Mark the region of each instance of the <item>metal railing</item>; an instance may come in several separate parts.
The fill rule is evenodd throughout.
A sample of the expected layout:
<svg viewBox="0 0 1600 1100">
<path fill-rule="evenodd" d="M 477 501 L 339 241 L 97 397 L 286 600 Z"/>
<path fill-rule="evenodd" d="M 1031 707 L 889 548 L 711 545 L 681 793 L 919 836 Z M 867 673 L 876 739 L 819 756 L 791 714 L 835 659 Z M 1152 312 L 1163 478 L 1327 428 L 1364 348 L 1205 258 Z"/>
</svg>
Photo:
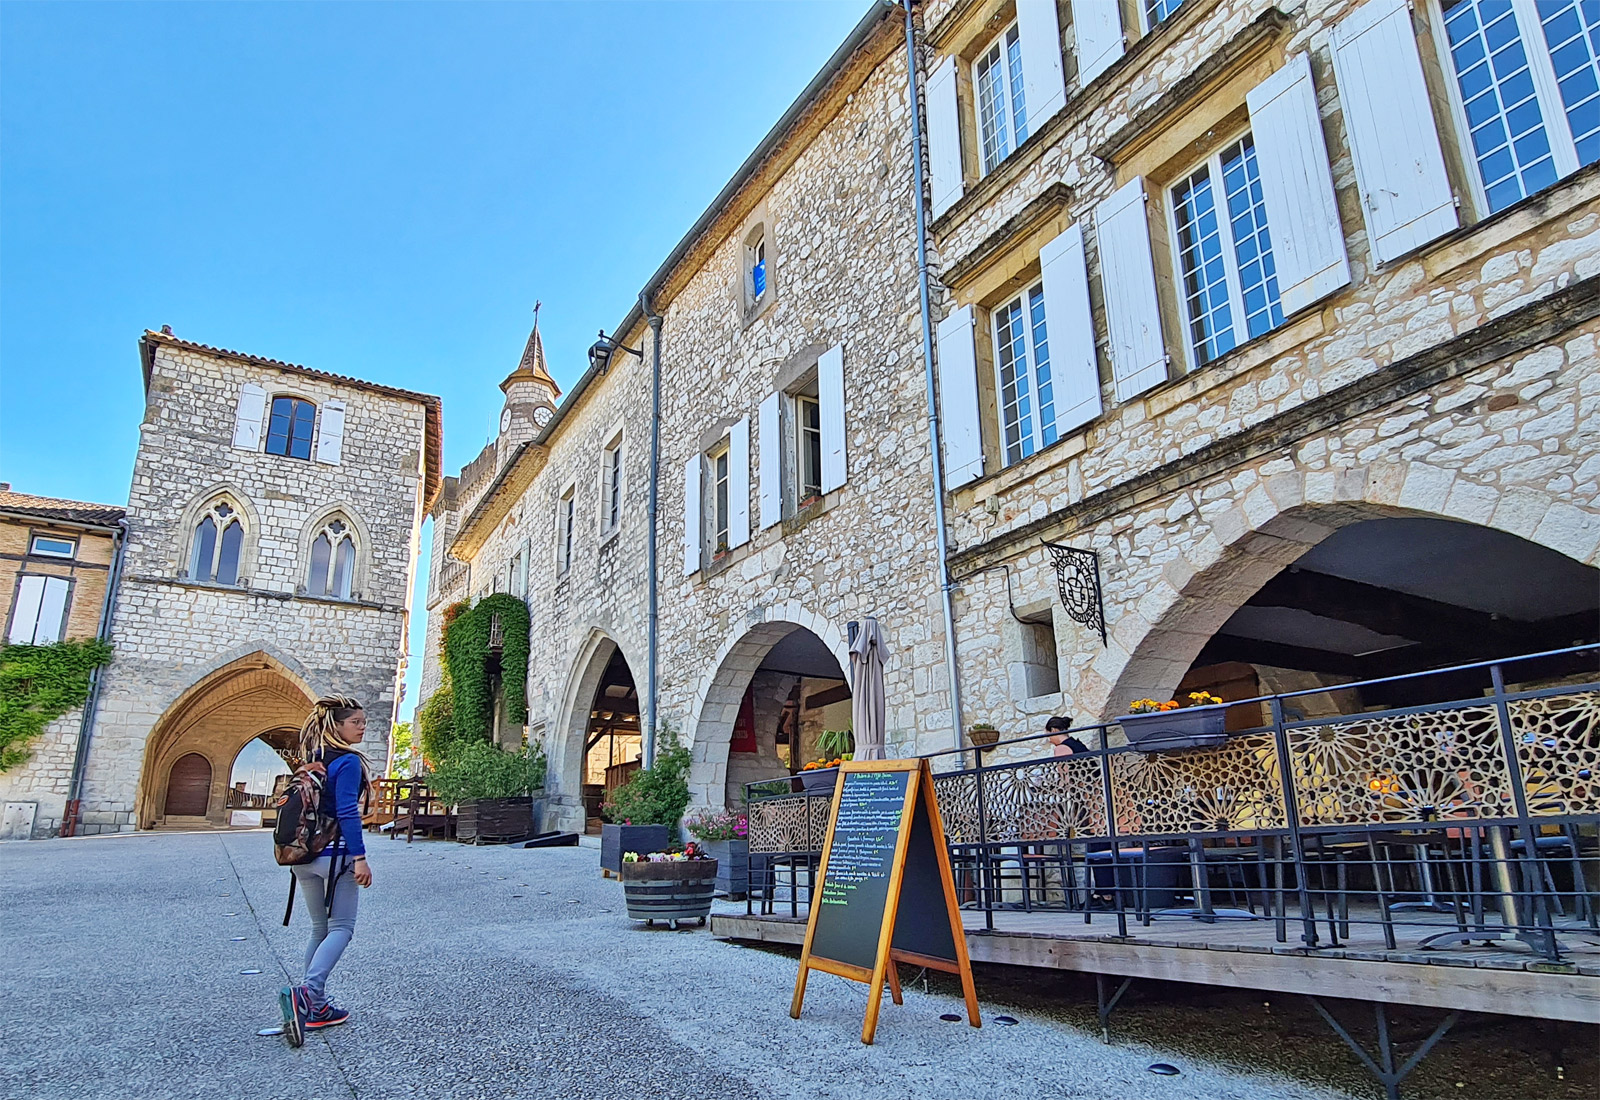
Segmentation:
<svg viewBox="0 0 1600 1100">
<path fill-rule="evenodd" d="M 1588 646 L 1232 702 L 1229 711 L 1250 707 L 1266 722 L 1218 737 L 1219 743 L 1165 752 L 1110 745 L 1119 723 L 1089 725 L 1072 732 L 1098 746 L 1085 754 L 1039 756 L 1045 734 L 929 755 L 961 901 L 994 928 L 996 913 L 1068 914 L 1090 926 L 1115 923 L 1116 935 L 1178 917 L 1230 928 L 1213 934 L 1247 939 L 1258 931 L 1284 944 L 1292 927 L 1304 948 L 1403 950 L 1399 936 L 1420 933 L 1423 949 L 1517 939 L 1553 963 L 1562 959 L 1561 932 L 1600 929 L 1594 892 L 1600 878 L 1600 646 Z M 807 902 L 830 810 L 831 784 L 807 793 L 782 780 L 748 784 L 751 908 L 797 914 Z M 1356 703 L 1373 691 L 1440 699 L 1426 704 L 1307 717 L 1312 697 Z"/>
</svg>

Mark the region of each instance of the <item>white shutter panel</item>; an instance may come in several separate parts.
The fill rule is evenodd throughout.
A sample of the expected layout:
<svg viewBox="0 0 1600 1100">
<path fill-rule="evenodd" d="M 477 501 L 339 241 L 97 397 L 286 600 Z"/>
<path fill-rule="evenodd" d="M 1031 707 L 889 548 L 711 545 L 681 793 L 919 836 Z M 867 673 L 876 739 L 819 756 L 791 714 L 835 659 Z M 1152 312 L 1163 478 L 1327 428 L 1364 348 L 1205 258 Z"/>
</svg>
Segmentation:
<svg viewBox="0 0 1600 1100">
<path fill-rule="evenodd" d="M 1065 91 L 1060 32 L 1056 0 L 1017 0 L 1017 15 L 1028 131 L 1030 135 L 1037 132 L 1041 124 L 1065 105 Z"/>
<path fill-rule="evenodd" d="M 729 506 L 729 529 L 728 540 L 730 549 L 746 544 L 750 538 L 750 423 L 748 417 L 743 417 L 731 427 L 729 439 L 729 474 L 728 478 Z"/>
<path fill-rule="evenodd" d="M 962 166 L 957 94 L 956 58 L 947 56 L 928 78 L 926 85 L 932 217 L 938 217 L 961 197 L 964 185 Z"/>
<path fill-rule="evenodd" d="M 345 420 L 346 404 L 340 400 L 330 400 L 323 404 L 321 411 L 321 422 L 316 453 L 316 459 L 319 463 L 340 465 L 342 455 L 342 440 Z"/>
<path fill-rule="evenodd" d="M 701 537 L 702 461 L 700 454 L 696 454 L 684 465 L 684 557 L 683 566 L 685 575 L 691 575 L 699 570 L 701 561 Z"/>
<path fill-rule="evenodd" d="M 762 530 L 776 524 L 782 519 L 781 455 L 780 394 L 775 392 L 763 399 L 758 411 L 759 459 L 758 469 L 759 485 L 759 520 Z"/>
<path fill-rule="evenodd" d="M 35 644 L 43 645 L 58 642 L 62 639 L 69 583 L 65 578 L 52 577 L 46 578 L 39 616 L 39 623 L 35 638 Z"/>
<path fill-rule="evenodd" d="M 46 578 L 38 576 L 25 576 L 20 579 L 13 607 L 12 618 L 8 639 L 11 644 L 32 645 L 38 625 Z"/>
<path fill-rule="evenodd" d="M 938 324 L 938 357 L 939 405 L 943 440 L 945 489 L 955 489 L 983 475 L 984 461 L 979 414 L 979 403 L 974 336 L 974 311 L 970 305 L 953 312 Z"/>
<path fill-rule="evenodd" d="M 842 345 L 836 345 L 822 354 L 818 361 L 818 380 L 821 456 L 821 492 L 826 493 L 843 486 L 847 479 L 844 391 L 844 371 Z"/>
<path fill-rule="evenodd" d="M 1378 263 L 1396 258 L 1457 227 L 1458 216 L 1446 171 L 1406 0 L 1372 0 L 1333 28 L 1332 42 L 1335 73 L 1368 233 Z"/>
<path fill-rule="evenodd" d="M 1102 403 L 1081 224 L 1075 224 L 1040 249 L 1046 321 L 1057 434 L 1062 436 L 1101 415 Z"/>
<path fill-rule="evenodd" d="M 1072 0 L 1073 26 L 1078 65 L 1078 79 L 1080 86 L 1086 86 L 1097 76 L 1120 58 L 1125 50 L 1120 15 L 1120 4 L 1114 0 Z"/>
<path fill-rule="evenodd" d="M 237 406 L 235 430 L 233 440 L 234 447 L 250 450 L 259 450 L 261 445 L 261 429 L 266 410 L 266 390 L 258 384 L 246 383 L 241 388 Z"/>
<path fill-rule="evenodd" d="M 1308 55 L 1302 52 L 1248 93 L 1247 100 L 1283 313 L 1291 314 L 1350 283 L 1350 272 Z"/>
<path fill-rule="evenodd" d="M 1160 329 L 1159 308 L 1146 212 L 1142 177 L 1135 178 L 1096 207 L 1095 218 L 1112 362 L 1118 401 L 1126 400 L 1167 380 L 1166 354 Z"/>
</svg>

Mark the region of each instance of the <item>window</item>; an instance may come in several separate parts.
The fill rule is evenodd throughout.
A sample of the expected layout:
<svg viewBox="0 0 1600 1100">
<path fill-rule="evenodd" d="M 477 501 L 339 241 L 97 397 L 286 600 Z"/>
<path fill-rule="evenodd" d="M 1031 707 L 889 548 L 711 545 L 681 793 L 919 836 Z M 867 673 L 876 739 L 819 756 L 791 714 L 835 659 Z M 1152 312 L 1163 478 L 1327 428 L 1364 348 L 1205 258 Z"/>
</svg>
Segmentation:
<svg viewBox="0 0 1600 1100">
<path fill-rule="evenodd" d="M 1045 317 L 1043 285 L 1039 284 L 993 311 L 998 395 L 1006 464 L 1014 463 L 1057 441 L 1057 433 Z"/>
<path fill-rule="evenodd" d="M 820 406 L 817 396 L 813 393 L 797 395 L 795 399 L 797 494 L 799 502 L 804 502 L 821 495 L 822 473 L 822 455 Z"/>
<path fill-rule="evenodd" d="M 1060 692 L 1059 664 L 1052 618 L 1048 611 L 1040 615 L 1020 624 L 1022 632 L 1022 651 L 1025 679 L 1025 689 L 1029 697 L 1036 697 Z"/>
<path fill-rule="evenodd" d="M 575 523 L 575 486 L 569 486 L 560 500 L 558 510 L 558 568 L 561 573 L 565 573 L 570 569 L 573 559 Z"/>
<path fill-rule="evenodd" d="M 1183 0 L 1144 0 L 1144 9 L 1148 27 L 1153 28 L 1157 25 L 1171 16 L 1182 6 Z"/>
<path fill-rule="evenodd" d="M 40 535 L 34 535 L 31 541 L 30 553 L 37 556 L 64 558 L 71 558 L 75 555 L 76 543 L 74 539 Z"/>
<path fill-rule="evenodd" d="M 981 55 L 974 68 L 978 127 L 984 175 L 993 171 L 1006 156 L 1028 137 L 1024 93 L 1020 36 L 1017 25 L 1013 24 Z"/>
<path fill-rule="evenodd" d="M 619 433 L 606 448 L 603 455 L 602 472 L 602 529 L 606 534 L 619 530 L 623 496 L 623 462 L 622 439 Z"/>
<path fill-rule="evenodd" d="M 214 503 L 202 516 L 194 528 L 188 579 L 227 585 L 238 585 L 243 545 L 244 529 L 238 512 L 225 500 Z"/>
<path fill-rule="evenodd" d="M 351 598 L 355 563 L 354 535 L 347 521 L 336 517 L 328 521 L 312 542 L 310 568 L 307 590 L 309 595 L 346 599 Z"/>
<path fill-rule="evenodd" d="M 1600 5 L 1587 0 L 1448 0 L 1443 4 L 1446 39 L 1466 125 L 1470 159 L 1475 165 L 1486 213 L 1498 211 L 1600 158 L 1600 73 L 1595 58 L 1600 46 Z"/>
<path fill-rule="evenodd" d="M 316 406 L 309 401 L 291 397 L 276 397 L 272 402 L 266 449 L 267 453 L 300 459 L 309 460 L 311 456 L 311 443 Z"/>
<path fill-rule="evenodd" d="M 748 321 L 771 300 L 772 280 L 772 267 L 769 255 L 764 211 L 758 209 L 743 235 L 741 275 L 740 276 L 742 305 Z"/>
<path fill-rule="evenodd" d="M 508 580 L 507 590 L 512 594 L 522 598 L 526 598 L 526 576 L 523 570 L 524 560 L 523 556 L 520 552 L 512 557 L 507 570 Z"/>
<path fill-rule="evenodd" d="M 751 297 L 753 301 L 759 301 L 766 292 L 766 252 L 764 235 L 757 238 L 750 254 L 750 273 Z"/>
<path fill-rule="evenodd" d="M 1248 133 L 1212 157 L 1172 188 L 1171 197 L 1175 251 L 1193 366 L 1199 366 L 1284 322 L 1252 136 Z"/>
<path fill-rule="evenodd" d="M 33 645 L 46 645 L 60 641 L 63 635 L 70 590 L 70 581 L 63 577 L 24 575 L 19 578 L 13 602 L 12 621 L 8 636 L 10 644 Z"/>
<path fill-rule="evenodd" d="M 730 465 L 729 444 L 725 441 L 707 455 L 707 461 L 711 473 L 710 486 L 710 507 L 708 511 L 711 527 L 711 544 L 715 554 L 723 553 L 730 549 L 729 538 L 729 471 Z"/>
</svg>

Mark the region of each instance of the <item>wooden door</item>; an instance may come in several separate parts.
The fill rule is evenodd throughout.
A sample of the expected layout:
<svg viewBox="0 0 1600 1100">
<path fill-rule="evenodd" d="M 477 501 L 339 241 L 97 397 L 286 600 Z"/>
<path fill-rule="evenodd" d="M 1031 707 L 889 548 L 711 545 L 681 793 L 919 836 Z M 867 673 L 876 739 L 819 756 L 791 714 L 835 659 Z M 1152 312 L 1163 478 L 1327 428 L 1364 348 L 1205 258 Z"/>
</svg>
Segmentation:
<svg viewBox="0 0 1600 1100">
<path fill-rule="evenodd" d="M 204 816 L 208 810 L 211 780 L 211 765 L 205 757 L 197 753 L 189 753 L 179 759 L 173 766 L 169 775 L 165 811 L 166 816 Z"/>
</svg>

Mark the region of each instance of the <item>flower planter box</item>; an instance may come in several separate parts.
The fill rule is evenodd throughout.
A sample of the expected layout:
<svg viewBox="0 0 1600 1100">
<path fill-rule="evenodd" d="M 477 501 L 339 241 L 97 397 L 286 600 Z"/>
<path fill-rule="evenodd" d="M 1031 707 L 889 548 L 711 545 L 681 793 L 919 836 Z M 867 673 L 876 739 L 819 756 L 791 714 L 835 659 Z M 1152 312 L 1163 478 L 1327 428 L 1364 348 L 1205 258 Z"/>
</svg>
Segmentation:
<svg viewBox="0 0 1600 1100">
<path fill-rule="evenodd" d="M 836 768 L 802 771 L 797 777 L 800 781 L 802 791 L 808 794 L 815 794 L 834 791 L 840 771 Z"/>
<path fill-rule="evenodd" d="M 743 898 L 748 888 L 749 845 L 748 839 L 729 839 L 698 842 L 707 855 L 716 861 L 718 868 L 716 882 L 716 893 L 738 900 Z"/>
<path fill-rule="evenodd" d="M 537 834 L 540 830 L 544 800 L 542 796 L 522 796 L 514 798 L 464 800 L 457 808 L 457 841 L 465 843 L 500 843 L 530 837 Z"/>
<path fill-rule="evenodd" d="M 1165 751 L 1218 745 L 1225 741 L 1225 707 L 1220 706 L 1182 708 L 1165 712 L 1122 716 L 1115 719 L 1127 736 L 1131 746 L 1140 751 Z"/>
<path fill-rule="evenodd" d="M 680 920 L 698 920 L 703 927 L 709 914 L 717 882 L 718 860 L 686 860 L 660 863 L 636 862 L 623 864 L 620 874 L 629 918 L 646 922 L 647 926 L 658 920 L 670 921 L 674 930 Z"/>
<path fill-rule="evenodd" d="M 623 866 L 622 857 L 625 852 L 634 852 L 641 855 L 665 849 L 669 842 L 669 828 L 663 825 L 629 825 L 603 824 L 601 838 L 601 868 L 619 875 Z"/>
</svg>

